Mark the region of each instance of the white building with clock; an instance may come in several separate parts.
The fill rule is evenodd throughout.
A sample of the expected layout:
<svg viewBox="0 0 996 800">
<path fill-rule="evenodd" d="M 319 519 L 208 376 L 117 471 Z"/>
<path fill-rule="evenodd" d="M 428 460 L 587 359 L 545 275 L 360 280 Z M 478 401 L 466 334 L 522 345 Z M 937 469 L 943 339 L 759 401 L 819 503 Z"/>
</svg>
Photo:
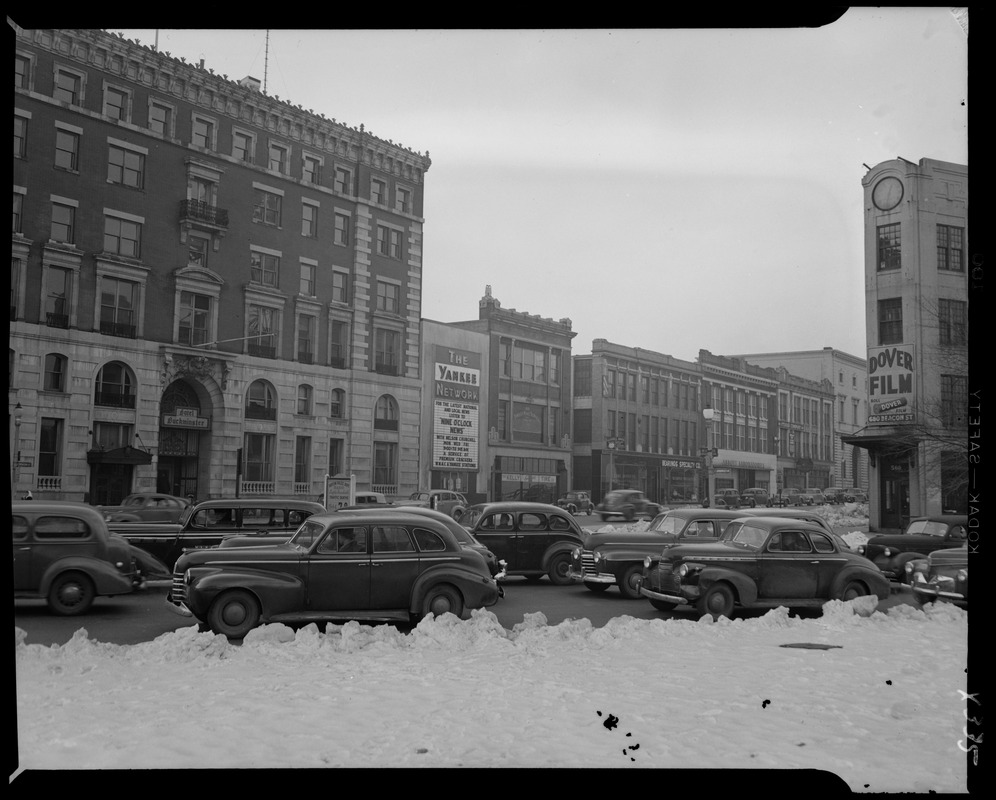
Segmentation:
<svg viewBox="0 0 996 800">
<path fill-rule="evenodd" d="M 866 426 L 841 440 L 869 451 L 870 530 L 903 528 L 909 517 L 948 512 L 966 513 L 968 492 L 967 415 L 969 404 L 968 363 L 968 298 L 973 279 L 968 261 L 968 166 L 925 158 L 916 163 L 898 157 L 871 167 L 863 179 L 865 224 L 865 270 L 868 416 Z"/>
</svg>

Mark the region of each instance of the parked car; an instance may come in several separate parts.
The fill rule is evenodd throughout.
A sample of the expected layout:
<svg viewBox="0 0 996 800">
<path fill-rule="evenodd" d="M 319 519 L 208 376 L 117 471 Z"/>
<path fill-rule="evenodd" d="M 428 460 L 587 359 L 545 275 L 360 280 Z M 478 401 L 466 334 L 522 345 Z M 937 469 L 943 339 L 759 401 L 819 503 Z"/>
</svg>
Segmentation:
<svg viewBox="0 0 996 800">
<path fill-rule="evenodd" d="M 640 516 L 644 516 L 652 518 L 661 512 L 662 508 L 659 504 L 650 501 L 642 491 L 629 489 L 610 490 L 605 496 L 602 502 L 595 506 L 595 511 L 603 521 L 620 516 L 627 521 L 631 521 Z"/>
<path fill-rule="evenodd" d="M 968 604 L 968 543 L 960 547 L 936 550 L 924 559 L 916 559 L 907 563 L 905 567 L 914 598 L 921 605 L 937 601 L 947 601 L 967 610 Z"/>
<path fill-rule="evenodd" d="M 65 616 L 80 615 L 90 609 L 96 596 L 112 596 L 131 593 L 136 586 L 137 574 L 131 546 L 123 538 L 110 533 L 103 517 L 95 508 L 81 503 L 32 501 L 12 501 L 13 584 L 14 598 L 43 598 L 52 612 Z"/>
<path fill-rule="evenodd" d="M 772 505 L 776 507 L 789 507 L 805 505 L 801 488 L 787 487 L 779 491 L 772 501 Z"/>
<path fill-rule="evenodd" d="M 468 610 L 492 606 L 499 600 L 499 587 L 480 554 L 461 546 L 446 524 L 422 514 L 370 509 L 356 512 L 331 512 L 310 516 L 288 541 L 271 545 L 231 549 L 217 548 L 184 552 L 176 562 L 172 585 L 167 601 L 174 610 L 231 639 L 240 639 L 259 624 L 278 622 L 297 624 L 334 620 L 388 621 L 408 623 L 426 615 L 452 613 L 460 617 Z"/>
<path fill-rule="evenodd" d="M 130 543 L 151 553 L 171 570 L 176 561 L 184 550 L 219 546 L 224 539 L 239 536 L 253 536 L 252 544 L 263 544 L 262 537 L 273 534 L 288 535 L 294 532 L 309 516 L 326 512 L 324 506 L 315 502 L 290 498 L 241 498 L 206 500 L 187 509 L 179 523 L 109 523 L 111 530 L 127 539 Z"/>
<path fill-rule="evenodd" d="M 680 544 L 664 551 L 658 562 L 648 559 L 639 590 L 658 610 L 669 611 L 690 605 L 703 614 L 732 617 L 736 608 L 817 607 L 832 599 L 849 600 L 866 595 L 875 595 L 881 600 L 888 599 L 890 592 L 888 580 L 876 566 L 860 555 L 841 549 L 836 539 L 818 526 L 797 520 L 757 517 L 730 522 L 718 543 Z"/>
<path fill-rule="evenodd" d="M 354 510 L 384 510 L 423 515 L 436 520 L 447 527 L 462 546 L 475 551 L 482 555 L 492 576 L 499 580 L 505 577 L 503 562 L 499 562 L 495 554 L 473 536 L 469 530 L 446 513 L 432 509 L 418 506 L 405 506 L 387 505 L 381 509 L 371 505 L 354 507 Z M 226 540 L 222 542 L 222 547 L 231 546 L 233 540 Z"/>
<path fill-rule="evenodd" d="M 557 505 L 573 514 L 584 513 L 591 516 L 594 506 L 589 493 L 585 491 L 569 491 L 560 497 L 557 502 Z"/>
<path fill-rule="evenodd" d="M 905 531 L 898 534 L 873 534 L 858 551 L 874 562 L 890 580 L 904 584 L 910 580 L 905 568 L 908 561 L 925 558 L 936 550 L 955 548 L 967 542 L 967 527 L 968 519 L 966 515 L 937 515 L 912 518 Z"/>
<path fill-rule="evenodd" d="M 124 497 L 118 506 L 99 506 L 98 509 L 107 521 L 126 522 L 178 522 L 183 513 L 192 503 L 186 498 L 159 493 L 134 493 Z"/>
<path fill-rule="evenodd" d="M 589 533 L 582 545 L 572 551 L 568 577 L 572 582 L 581 583 L 592 592 L 602 592 L 615 584 L 623 596 L 633 600 L 639 597 L 639 580 L 643 570 L 644 559 L 649 555 L 657 557 L 665 547 L 685 541 L 716 541 L 729 522 L 740 517 L 739 513 L 731 509 L 682 508 L 669 510 L 656 516 L 645 531 L 615 530 Z"/>
<path fill-rule="evenodd" d="M 517 501 L 501 501 L 471 506 L 461 520 L 479 542 L 493 552 L 500 562 L 504 561 L 506 575 L 521 575 L 536 582 L 546 574 L 553 584 L 568 585 L 571 551 L 583 543 L 584 533 L 572 514 L 555 505 Z"/>
<path fill-rule="evenodd" d="M 804 505 L 810 506 L 821 505 L 825 504 L 827 502 L 825 497 L 820 490 L 812 489 L 808 489 L 801 492 L 801 497 Z"/>
<path fill-rule="evenodd" d="M 703 502 L 703 507 L 707 507 L 733 509 L 740 508 L 742 504 L 739 490 L 728 488 L 717 491 L 712 497 L 711 502 L 707 500 Z"/>
<path fill-rule="evenodd" d="M 356 505 L 389 505 L 390 502 L 383 493 L 368 491 L 356 492 L 354 499 Z"/>
<path fill-rule="evenodd" d="M 398 501 L 395 505 L 404 506 L 419 506 L 434 509 L 448 514 L 455 519 L 459 521 L 469 504 L 464 494 L 448 490 L 434 489 L 426 491 L 420 491 L 412 493 L 407 500 Z"/>
<path fill-rule="evenodd" d="M 850 502 L 867 503 L 868 501 L 867 494 L 862 490 L 855 487 L 844 490 L 844 502 Z"/>
<path fill-rule="evenodd" d="M 845 502 L 845 491 L 843 487 L 832 486 L 824 489 L 822 491 L 828 503 L 837 504 Z"/>
<path fill-rule="evenodd" d="M 747 507 L 768 506 L 771 504 L 771 499 L 767 490 L 763 488 L 746 488 L 740 494 L 740 504 Z"/>
</svg>

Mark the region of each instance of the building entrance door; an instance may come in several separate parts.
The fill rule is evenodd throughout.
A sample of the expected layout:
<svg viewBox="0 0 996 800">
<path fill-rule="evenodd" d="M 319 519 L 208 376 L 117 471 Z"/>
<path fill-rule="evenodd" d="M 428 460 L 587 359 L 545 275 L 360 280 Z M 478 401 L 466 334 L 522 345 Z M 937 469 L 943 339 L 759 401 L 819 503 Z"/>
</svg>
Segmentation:
<svg viewBox="0 0 996 800">
<path fill-rule="evenodd" d="M 886 465 L 881 479 L 880 494 L 882 499 L 880 514 L 880 527 L 904 530 L 909 518 L 909 496 L 910 486 L 907 468 L 898 464 Z"/>
</svg>

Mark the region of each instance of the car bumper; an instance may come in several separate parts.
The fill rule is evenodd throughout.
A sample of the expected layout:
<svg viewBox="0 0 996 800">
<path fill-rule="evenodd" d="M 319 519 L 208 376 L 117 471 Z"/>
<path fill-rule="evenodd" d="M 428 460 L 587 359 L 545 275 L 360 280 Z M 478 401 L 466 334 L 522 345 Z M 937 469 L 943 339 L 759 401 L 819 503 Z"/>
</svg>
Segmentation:
<svg viewBox="0 0 996 800">
<path fill-rule="evenodd" d="M 180 616 L 187 618 L 193 618 L 194 616 L 188 607 L 182 602 L 172 600 L 171 596 L 167 595 L 166 600 L 166 604 L 169 609 L 170 610 Z"/>
<path fill-rule="evenodd" d="M 655 591 L 641 584 L 639 591 L 641 595 L 652 600 L 657 600 L 669 603 L 682 604 L 693 603 L 696 598 L 691 598 L 681 594 L 676 594 L 669 592 Z M 697 598 L 697 589 L 695 592 Z"/>
<path fill-rule="evenodd" d="M 935 585 L 923 584 L 913 584 L 912 591 L 915 599 L 921 603 L 937 600 L 944 600 L 960 606 L 967 606 L 967 597 L 961 593 L 943 590 Z"/>
<path fill-rule="evenodd" d="M 575 569 L 570 569 L 566 575 L 573 583 L 582 583 L 605 584 L 613 585 L 617 582 L 614 575 L 607 573 L 603 573 L 593 574 L 576 571 Z"/>
</svg>

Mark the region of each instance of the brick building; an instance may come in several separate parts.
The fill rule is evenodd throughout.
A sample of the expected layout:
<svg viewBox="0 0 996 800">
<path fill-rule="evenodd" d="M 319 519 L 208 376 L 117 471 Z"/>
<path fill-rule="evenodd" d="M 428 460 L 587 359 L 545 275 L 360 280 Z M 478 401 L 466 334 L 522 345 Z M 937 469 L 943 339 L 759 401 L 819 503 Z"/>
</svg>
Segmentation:
<svg viewBox="0 0 996 800">
<path fill-rule="evenodd" d="M 263 494 L 318 496 L 327 474 L 356 474 L 358 485 L 395 495 L 418 489 L 423 190 L 430 159 L 425 155 L 264 93 L 252 76 L 238 81 L 100 30 L 16 30 L 9 391 L 13 491 L 48 498 L 112 503 L 130 491 L 153 490 L 203 497 Z"/>
</svg>

